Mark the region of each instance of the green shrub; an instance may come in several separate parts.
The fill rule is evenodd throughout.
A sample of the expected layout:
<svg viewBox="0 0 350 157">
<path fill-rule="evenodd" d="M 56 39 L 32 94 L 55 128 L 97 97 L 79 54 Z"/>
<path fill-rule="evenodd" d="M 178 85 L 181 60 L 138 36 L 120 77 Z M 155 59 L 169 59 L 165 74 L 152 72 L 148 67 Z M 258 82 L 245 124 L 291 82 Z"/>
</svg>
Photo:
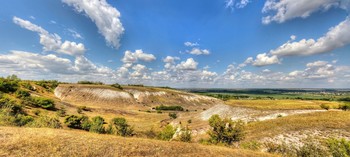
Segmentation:
<svg viewBox="0 0 350 157">
<path fill-rule="evenodd" d="M 8 99 L 10 98 L 4 97 L 6 98 L 1 98 L 0 101 L 0 109 L 5 113 L 9 115 L 14 116 L 18 114 L 24 114 L 24 112 L 22 106 L 17 104 L 15 101 Z"/>
<path fill-rule="evenodd" d="M 325 104 L 321 104 L 320 106 L 322 109 L 329 110 L 330 108 L 330 106 Z"/>
<path fill-rule="evenodd" d="M 27 116 L 22 114 L 18 114 L 17 116 L 16 114 L 15 121 L 16 126 L 24 126 L 33 121 L 34 121 L 34 118 L 31 116 Z"/>
<path fill-rule="evenodd" d="M 156 106 L 155 109 L 158 110 L 163 110 L 178 111 L 184 111 L 183 107 L 179 106 L 169 106 L 159 105 L 161 106 Z"/>
<path fill-rule="evenodd" d="M 33 97 L 32 99 L 31 97 L 32 104 L 37 107 L 40 107 L 46 109 L 51 110 L 55 109 L 55 105 L 53 100 L 51 99 L 40 97 Z"/>
<path fill-rule="evenodd" d="M 209 120 L 209 124 L 212 128 L 208 132 L 208 133 L 210 137 L 210 141 L 215 144 L 220 143 L 231 145 L 233 142 L 237 142 L 243 139 L 244 137 L 244 132 L 245 124 L 242 120 L 237 121 L 233 121 L 230 119 L 222 119 L 217 115 L 213 115 Z"/>
<path fill-rule="evenodd" d="M 332 139 L 328 139 L 326 143 L 327 143 L 327 148 L 328 146 L 329 150 L 333 157 L 349 157 L 350 155 L 350 141 L 343 139 L 336 139 L 330 138 Z"/>
<path fill-rule="evenodd" d="M 35 91 L 34 87 L 28 82 L 20 82 L 20 85 L 25 88 L 32 91 Z"/>
<path fill-rule="evenodd" d="M 339 98 L 338 101 L 345 101 L 350 102 L 350 97 L 346 97 L 342 98 Z"/>
<path fill-rule="evenodd" d="M 15 96 L 18 98 L 25 98 L 30 96 L 30 93 L 28 91 L 22 90 L 18 90 L 15 92 Z"/>
<path fill-rule="evenodd" d="M 189 124 L 193 123 L 192 122 L 192 120 L 190 119 L 186 122 Z"/>
<path fill-rule="evenodd" d="M 132 127 L 131 128 L 129 124 L 128 126 L 126 119 L 124 118 L 113 118 L 111 121 L 109 126 L 107 130 L 108 130 L 108 133 L 126 137 L 127 136 L 131 136 L 133 135 L 133 131 L 134 131 Z"/>
<path fill-rule="evenodd" d="M 76 83 L 81 84 L 89 84 L 98 85 L 102 85 L 105 83 L 101 82 L 87 81 L 79 81 Z"/>
<path fill-rule="evenodd" d="M 185 128 L 183 128 L 180 133 L 179 136 L 179 140 L 183 142 L 191 142 L 192 138 L 191 134 L 192 134 L 191 130 L 187 127 Z"/>
<path fill-rule="evenodd" d="M 57 113 L 57 116 L 61 117 L 65 117 L 66 115 L 66 109 L 62 107 L 58 110 L 57 109 L 56 115 Z"/>
<path fill-rule="evenodd" d="M 16 75 L 12 75 L 5 78 L 0 77 L 0 91 L 6 93 L 10 93 L 14 92 L 18 89 L 19 85 L 19 81 L 20 81 L 17 77 Z"/>
<path fill-rule="evenodd" d="M 307 139 L 307 140 L 303 142 L 303 146 L 297 149 L 296 150 L 296 155 L 299 157 L 318 157 L 329 156 L 329 154 L 327 148 L 322 145 L 322 144 L 318 142 L 320 141 L 316 141 L 311 139 Z"/>
<path fill-rule="evenodd" d="M 104 119 L 102 117 L 98 116 L 94 117 L 93 116 L 91 123 L 89 131 L 91 132 L 100 133 L 100 134 L 105 133 L 105 129 L 103 125 L 104 123 Z"/>
<path fill-rule="evenodd" d="M 177 118 L 177 114 L 175 113 L 170 113 L 168 114 L 170 118 L 175 119 Z"/>
<path fill-rule="evenodd" d="M 123 90 L 122 86 L 120 84 L 116 83 L 114 84 L 111 85 L 111 86 L 118 89 Z"/>
<path fill-rule="evenodd" d="M 159 133 L 158 137 L 159 139 L 168 141 L 172 139 L 176 131 L 176 127 L 175 129 L 172 125 L 168 124 L 169 125 L 166 125 L 164 129 Z"/>
<path fill-rule="evenodd" d="M 56 80 L 44 80 L 40 81 L 36 81 L 35 84 L 40 86 L 46 89 L 46 91 L 51 92 L 59 85 L 59 82 Z"/>
<path fill-rule="evenodd" d="M 90 128 L 91 122 L 89 122 L 88 117 L 84 116 L 81 116 L 71 115 L 66 117 L 64 123 L 68 126 L 66 127 L 77 129 L 89 130 Z"/>
<path fill-rule="evenodd" d="M 40 115 L 42 116 L 40 116 L 30 123 L 28 125 L 32 127 L 36 127 L 43 128 L 41 127 L 50 128 L 60 128 L 62 127 L 60 122 L 57 118 L 46 116 Z"/>
<path fill-rule="evenodd" d="M 339 105 L 339 109 L 346 111 L 350 110 L 350 103 L 346 103 Z"/>
</svg>

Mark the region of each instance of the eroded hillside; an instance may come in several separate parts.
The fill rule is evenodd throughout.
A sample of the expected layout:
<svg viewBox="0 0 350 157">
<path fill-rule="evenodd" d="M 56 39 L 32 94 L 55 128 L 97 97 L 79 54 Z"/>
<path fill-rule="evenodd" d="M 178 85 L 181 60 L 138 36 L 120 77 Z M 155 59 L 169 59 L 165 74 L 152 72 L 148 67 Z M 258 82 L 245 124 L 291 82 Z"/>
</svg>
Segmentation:
<svg viewBox="0 0 350 157">
<path fill-rule="evenodd" d="M 124 108 L 140 108 L 145 109 L 148 107 L 152 107 L 160 105 L 178 105 L 186 108 L 191 110 L 201 108 L 207 108 L 212 106 L 220 102 L 220 101 L 214 98 L 187 93 L 169 89 L 158 88 L 144 87 L 125 86 L 121 89 L 114 88 L 106 85 L 89 85 L 67 84 L 61 84 L 56 88 L 54 92 L 56 97 L 57 97 L 63 101 L 77 105 L 83 105 L 93 107 Z"/>
</svg>

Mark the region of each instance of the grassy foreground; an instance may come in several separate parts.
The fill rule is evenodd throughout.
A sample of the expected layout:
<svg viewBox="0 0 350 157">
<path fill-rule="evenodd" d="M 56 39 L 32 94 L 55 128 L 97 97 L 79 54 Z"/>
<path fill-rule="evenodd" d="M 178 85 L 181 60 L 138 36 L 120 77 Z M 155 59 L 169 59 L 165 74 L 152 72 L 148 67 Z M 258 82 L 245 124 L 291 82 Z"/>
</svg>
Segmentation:
<svg viewBox="0 0 350 157">
<path fill-rule="evenodd" d="M 79 131 L 55 129 L 37 128 L 2 127 L 0 127 L 0 156 L 238 156 L 242 157 L 259 156 L 273 156 L 273 155 L 246 150 L 226 148 L 227 147 L 208 146 L 192 143 L 170 142 L 136 138 L 125 138 L 108 135 L 101 135 Z"/>
</svg>

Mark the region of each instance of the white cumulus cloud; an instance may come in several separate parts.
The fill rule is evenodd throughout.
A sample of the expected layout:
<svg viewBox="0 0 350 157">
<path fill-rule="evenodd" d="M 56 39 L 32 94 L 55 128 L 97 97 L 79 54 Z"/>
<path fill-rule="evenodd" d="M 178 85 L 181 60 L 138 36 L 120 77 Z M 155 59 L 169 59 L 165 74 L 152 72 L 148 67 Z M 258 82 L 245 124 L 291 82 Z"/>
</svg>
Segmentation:
<svg viewBox="0 0 350 157">
<path fill-rule="evenodd" d="M 313 13 L 320 10 L 324 11 L 329 9 L 333 7 L 338 7 L 344 9 L 350 8 L 349 7 L 349 1 L 347 0 L 292 0 L 267 0 L 263 8 L 262 12 L 264 13 L 268 13 L 273 12 L 273 13 L 274 14 L 263 17 L 262 21 L 264 24 L 268 24 L 272 22 L 282 23 L 288 20 L 300 17 L 301 18 L 307 18 Z"/>
<path fill-rule="evenodd" d="M 149 62 L 156 60 L 156 57 L 152 54 L 144 53 L 143 50 L 139 49 L 134 52 L 128 51 L 130 50 L 126 51 L 125 52 L 123 59 L 122 57 L 122 62 L 127 63 L 135 63 L 139 61 L 139 60 Z"/>
<path fill-rule="evenodd" d="M 196 70 L 198 65 L 198 61 L 197 63 L 193 58 L 189 58 L 185 61 L 182 61 L 181 63 L 176 66 L 176 68 L 180 69 L 181 70 Z"/>
<path fill-rule="evenodd" d="M 124 32 L 124 28 L 120 20 L 120 12 L 115 8 L 109 4 L 108 4 L 106 0 L 62 0 L 62 3 L 63 2 L 70 6 L 74 7 L 75 10 L 80 13 L 85 13 L 96 25 L 99 31 L 104 37 L 107 43 L 115 48 L 119 48 L 120 46 L 120 39 L 122 35 Z"/>
<path fill-rule="evenodd" d="M 40 38 L 40 42 L 43 46 L 43 50 L 46 51 L 52 51 L 66 54 L 74 56 L 83 55 L 86 50 L 85 49 L 84 45 L 81 43 L 77 43 L 69 41 L 65 41 L 62 45 L 61 37 L 58 35 L 54 33 L 50 33 L 46 30 L 41 27 L 30 22 L 31 21 L 24 20 L 15 16 L 14 18 L 13 16 L 13 22 L 21 27 L 34 32 L 38 33 L 38 34 Z"/>
<path fill-rule="evenodd" d="M 190 52 L 189 50 L 188 53 L 195 55 L 209 55 L 210 53 L 210 51 L 206 49 L 193 48 Z"/>
<path fill-rule="evenodd" d="M 283 56 L 302 55 L 311 55 L 330 52 L 331 51 L 337 48 L 339 48 L 349 44 L 350 42 L 350 19 L 348 16 L 344 21 L 340 22 L 337 26 L 330 28 L 328 32 L 323 36 L 316 40 L 312 39 L 301 39 L 300 41 L 296 42 L 288 42 L 282 45 L 276 49 L 269 51 L 273 55 Z"/>
</svg>

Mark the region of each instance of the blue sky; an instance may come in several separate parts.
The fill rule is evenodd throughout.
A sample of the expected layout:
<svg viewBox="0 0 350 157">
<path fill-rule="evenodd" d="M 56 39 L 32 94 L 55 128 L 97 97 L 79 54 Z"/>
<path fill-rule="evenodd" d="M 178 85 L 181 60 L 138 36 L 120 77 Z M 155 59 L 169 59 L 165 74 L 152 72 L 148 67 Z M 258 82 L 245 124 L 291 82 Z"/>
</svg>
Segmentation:
<svg viewBox="0 0 350 157">
<path fill-rule="evenodd" d="M 21 0 L 10 1 L 0 1 L 0 76 L 15 74 L 25 79 L 55 79 L 68 82 L 83 80 L 102 81 L 108 83 L 140 83 L 150 85 L 181 87 L 271 88 L 350 88 L 350 35 L 349 0 L 321 0 L 312 2 L 305 0 L 260 0 L 186 0 L 171 1 L 167 0 L 59 0 L 52 1 L 38 0 L 27 1 Z"/>
</svg>

